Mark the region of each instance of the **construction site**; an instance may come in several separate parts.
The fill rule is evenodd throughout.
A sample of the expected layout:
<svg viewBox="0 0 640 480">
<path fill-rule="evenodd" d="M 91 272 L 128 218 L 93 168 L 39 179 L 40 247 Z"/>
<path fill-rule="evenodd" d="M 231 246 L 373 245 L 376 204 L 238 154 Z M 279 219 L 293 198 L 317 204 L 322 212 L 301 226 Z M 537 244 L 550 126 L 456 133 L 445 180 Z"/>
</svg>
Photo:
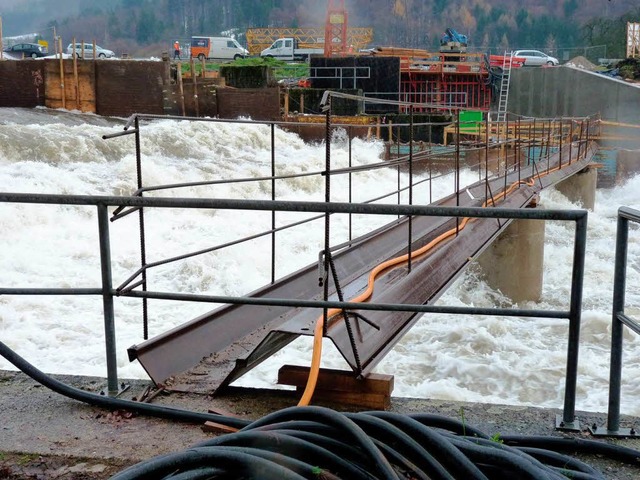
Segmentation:
<svg viewBox="0 0 640 480">
<path fill-rule="evenodd" d="M 622 370 L 623 336 L 640 333 L 640 323 L 625 312 L 626 252 L 640 212 L 624 206 L 619 209 L 612 307 L 608 412 L 593 413 L 575 408 L 586 388 L 580 383 L 578 360 L 587 250 L 587 219 L 596 206 L 596 188 L 614 187 L 640 171 L 639 85 L 570 66 L 526 67 L 525 59 L 509 54 L 494 56 L 470 52 L 468 37 L 450 27 L 443 33 L 438 51 L 370 46 L 372 29 L 350 27 L 344 1 L 329 1 L 324 28 L 252 29 L 247 32 L 249 53 L 266 57 L 280 39 L 290 39 L 309 74 L 294 83 L 278 82 L 271 66 L 222 66 L 219 74 L 209 76 L 204 62 L 191 58 L 186 68 L 166 55 L 161 61 L 57 59 L 0 62 L 0 107 L 61 109 L 122 118 L 123 127 L 101 136 L 105 146 L 136 139 L 124 158 L 135 160 L 130 195 L 82 195 L 0 192 L 0 207 L 28 204 L 95 208 L 99 285 L 0 285 L 2 298 L 41 296 L 91 297 L 103 306 L 105 377 L 48 376 L 0 341 L 0 354 L 20 371 L 0 371 L 0 411 L 5 412 L 0 440 L 0 478 L 21 479 L 346 478 L 378 479 L 449 478 L 570 478 L 631 480 L 638 477 L 640 417 L 621 415 Z M 374 370 L 424 315 L 443 315 L 521 317 L 536 322 L 564 320 L 560 409 L 393 397 L 394 377 Z M 248 126 L 264 133 L 259 162 L 247 169 L 256 176 L 184 181 L 143 177 L 144 167 L 161 161 L 152 151 L 154 126 L 162 120 L 201 129 L 221 125 L 229 132 Z M 152 282 L 153 269 L 235 247 L 254 249 L 256 238 L 269 265 L 265 284 L 245 294 L 161 290 Z M 265 212 L 271 226 L 175 255 L 169 248 L 161 259 L 147 259 L 152 213 L 171 209 L 207 211 L 214 223 L 219 212 Z M 549 308 L 542 289 L 546 222 L 569 223 L 573 239 L 565 308 Z M 288 390 L 259 390 L 231 385 L 301 336 L 313 341 L 311 365 L 281 365 L 276 381 Z M 513 302 L 509 307 L 444 305 L 438 300 L 469 268 L 480 268 L 491 286 Z M 138 306 L 143 340 L 125 347 L 129 361 L 141 364 L 149 380 L 119 379 L 115 336 L 118 301 Z M 319 229 L 323 241 L 310 264 L 283 274 L 278 257 L 281 237 L 298 228 Z M 275 132 L 282 130 L 324 146 L 324 166 L 318 171 L 292 164 L 282 171 Z M 147 332 L 159 301 L 213 304 L 213 309 L 155 336 Z M 139 257 L 122 262 L 131 270 L 122 278 L 114 277 L 115 226 L 127 218 L 139 220 L 131 243 L 140 244 Z M 397 172 L 397 185 L 370 198 L 353 202 L 361 173 L 373 176 L 381 170 Z M 324 201 L 291 200 L 281 193 L 292 179 L 307 182 L 311 178 L 322 183 Z M 254 189 L 248 198 L 182 197 L 183 188 L 221 188 L 245 184 Z M 355 138 L 384 142 L 383 155 L 362 166 L 353 164 Z M 555 189 L 580 206 L 569 210 L 539 208 L 541 195 Z M 346 364 L 344 370 L 321 368 L 322 340 L 332 343 Z M 354 217 L 387 216 L 389 222 L 357 236 L 351 229 Z M 628 24 L 628 58 L 640 58 L 640 24 Z M 450 173 L 454 184 L 446 195 L 436 197 L 431 183 Z M 347 165 L 331 163 L 338 141 L 346 148 Z M 349 218 L 345 238 L 336 234 L 332 220 Z M 472 183 L 461 185 L 461 171 L 473 173 Z M 223 222 L 214 231 L 232 228 Z"/>
</svg>

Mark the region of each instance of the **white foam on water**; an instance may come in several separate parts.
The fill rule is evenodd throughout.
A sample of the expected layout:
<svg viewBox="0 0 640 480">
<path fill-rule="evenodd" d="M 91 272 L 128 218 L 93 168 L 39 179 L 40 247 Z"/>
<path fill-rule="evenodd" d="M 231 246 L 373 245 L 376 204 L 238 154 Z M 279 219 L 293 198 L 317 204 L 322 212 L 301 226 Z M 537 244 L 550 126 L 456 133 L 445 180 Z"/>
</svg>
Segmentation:
<svg viewBox="0 0 640 480">
<path fill-rule="evenodd" d="M 568 321 L 559 319 L 426 314 L 375 369 L 395 376 L 395 395 L 522 405 L 563 406 Z M 0 109 L 0 182 L 3 191 L 92 195 L 130 195 L 136 188 L 135 148 L 132 136 L 103 141 L 102 135 L 119 131 L 124 121 L 58 111 Z M 0 207 L 0 284 L 4 287 L 98 287 L 101 280 L 95 207 L 5 204 Z M 270 176 L 271 171 L 270 126 L 162 120 L 142 124 L 143 180 L 144 186 Z M 107 374 L 101 297 L 38 296 L 1 296 L 0 301 L 0 339 L 45 372 L 103 376 Z M 577 402 L 578 409 L 607 411 L 613 273 L 617 211 L 621 205 L 636 207 L 640 204 L 640 176 L 621 186 L 597 192 L 595 212 L 589 212 Z M 270 282 L 271 239 L 266 237 L 244 244 L 151 269 L 148 273 L 149 290 L 217 295 L 244 295 Z M 145 212 L 147 262 L 155 262 L 271 229 L 271 212 L 155 209 Z M 558 310 L 569 310 L 574 234 L 574 223 L 547 222 L 543 301 L 516 307 Z M 276 234 L 277 277 L 315 262 L 324 244 L 324 219 Z M 115 298 L 118 376 L 122 378 L 147 378 L 140 364 L 127 361 L 126 348 L 143 341 L 140 299 Z M 305 143 L 295 134 L 275 128 L 277 175 L 319 171 L 325 169 L 325 145 Z M 137 214 L 110 224 L 114 286 L 140 268 L 140 245 Z M 489 287 L 478 272 L 468 271 L 438 300 L 441 305 L 488 307 L 515 307 L 507 297 Z M 299 338 L 236 382 L 243 385 L 275 387 L 277 371 L 282 364 L 310 364 L 312 338 Z M 271 181 L 167 189 L 146 194 L 155 196 L 271 199 Z M 212 309 L 217 305 L 149 300 L 149 335 L 153 337 Z M 640 338 L 625 332 L 622 411 L 640 415 Z M 353 202 L 364 201 L 397 188 L 398 173 L 387 168 L 353 174 Z M 324 201 L 324 177 L 310 176 L 278 181 L 275 192 L 278 200 Z M 629 311 L 640 314 L 640 253 L 638 228 L 631 226 L 626 300 Z M 353 165 L 378 163 L 383 147 L 379 142 L 353 139 Z M 348 143 L 345 133 L 338 130 L 333 137 L 331 155 L 332 169 L 349 166 Z M 357 215 L 353 217 L 353 232 L 357 236 L 389 221 L 389 217 Z M 335 214 L 331 222 L 331 242 L 336 244 L 349 238 L 348 216 Z M 542 193 L 542 208 L 579 208 L 553 189 Z M 334 176 L 331 187 L 331 201 L 349 200 L 347 176 Z M 322 366 L 346 369 L 346 363 L 327 339 Z M 432 182 L 434 200 L 452 192 L 455 182 L 450 174 Z M 310 216 L 298 213 L 278 213 L 277 226 Z M 415 203 L 429 198 L 428 183 L 414 191 Z M 462 172 L 462 186 L 477 181 L 477 173 Z M 0 357 L 0 369 L 15 368 Z M 401 185 L 407 185 L 407 174 L 401 173 Z M 394 204 L 395 196 L 382 201 Z"/>
</svg>

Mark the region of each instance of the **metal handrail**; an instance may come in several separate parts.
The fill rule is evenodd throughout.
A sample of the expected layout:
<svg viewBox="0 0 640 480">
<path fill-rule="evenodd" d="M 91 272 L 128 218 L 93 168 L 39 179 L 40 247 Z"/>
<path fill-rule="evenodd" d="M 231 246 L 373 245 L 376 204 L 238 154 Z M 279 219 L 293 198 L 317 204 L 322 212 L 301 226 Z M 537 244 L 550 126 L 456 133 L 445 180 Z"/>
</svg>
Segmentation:
<svg viewBox="0 0 640 480">
<path fill-rule="evenodd" d="M 79 196 L 35 194 L 0 193 L 0 203 L 39 203 L 63 205 L 95 205 L 98 211 L 99 235 L 102 275 L 102 284 L 99 288 L 71 289 L 0 288 L 0 294 L 29 295 L 101 295 L 103 299 L 107 356 L 108 389 L 110 393 L 118 390 L 117 371 L 115 361 L 115 335 L 113 301 L 114 296 L 142 298 L 143 302 L 143 319 L 147 319 L 146 300 L 153 298 L 188 301 L 268 305 L 283 305 L 303 307 L 376 309 L 487 315 L 502 315 L 562 318 L 569 319 L 569 346 L 568 350 L 565 401 L 561 428 L 575 429 L 575 405 L 578 349 L 586 235 L 587 211 L 551 211 L 530 209 L 474 208 L 403 205 L 351 203 L 351 181 L 348 203 L 320 202 L 276 201 L 274 183 L 272 183 L 272 200 L 254 200 L 142 197 L 140 134 L 140 120 L 173 118 L 179 120 L 216 121 L 212 119 L 192 119 L 147 115 L 135 115 L 128 121 L 124 132 L 102 137 L 112 138 L 126 134 L 135 134 L 138 181 L 137 195 L 128 197 Z M 409 221 L 408 251 L 412 246 L 411 217 L 423 215 L 427 216 L 558 220 L 575 221 L 576 227 L 570 310 L 566 311 L 462 308 L 388 304 L 337 302 L 328 301 L 326 290 L 322 300 L 312 302 L 299 300 L 220 296 L 209 296 L 147 291 L 146 270 L 150 265 L 145 260 L 143 208 L 198 208 L 270 211 L 274 217 L 275 212 L 317 212 L 328 216 L 335 213 L 407 216 Z M 142 280 L 127 287 L 112 288 L 108 209 L 111 205 L 119 210 L 128 206 L 139 211 L 140 219 L 142 267 L 134 276 L 142 274 Z M 323 172 L 327 184 L 325 190 L 328 197 L 330 177 L 335 173 L 353 173 L 353 167 L 340 172 L 332 172 L 329 166 L 331 121 L 328 109 L 326 130 L 327 164 Z M 274 127 L 288 122 L 269 122 L 272 136 L 272 176 L 258 180 L 275 182 L 273 134 Z M 398 188 L 398 193 L 414 186 L 411 171 L 413 152 L 412 148 L 407 159 L 410 175 L 408 187 Z M 456 146 L 456 165 L 459 169 L 460 142 Z M 277 230 L 272 221 L 272 229 L 265 233 L 274 236 Z M 332 251 L 331 246 L 325 241 L 324 253 Z M 579 148 L 585 141 L 580 128 Z M 459 195 L 459 175 L 456 174 L 456 190 Z M 325 237 L 328 237 L 329 225 L 325 222 Z M 275 257 L 275 243 L 272 242 L 272 259 Z M 241 123 L 260 123 L 264 122 L 237 121 Z M 275 276 L 272 262 L 272 284 Z M 325 262 L 324 273 L 329 270 Z"/>
<path fill-rule="evenodd" d="M 610 375 L 607 427 L 591 426 L 591 433 L 596 436 L 631 437 L 640 437 L 634 428 L 620 428 L 620 411 L 623 341 L 623 334 L 625 325 L 640 336 L 640 323 L 634 319 L 625 314 L 626 275 L 628 246 L 629 222 L 640 223 L 640 211 L 626 207 L 619 207 L 616 240 L 612 316 Z"/>
<path fill-rule="evenodd" d="M 0 295 L 101 295 L 103 300 L 107 363 L 107 378 L 109 394 L 118 393 L 115 334 L 114 297 L 126 297 L 219 303 L 267 305 L 283 305 L 295 307 L 309 307 L 447 313 L 475 315 L 493 315 L 547 318 L 564 318 L 569 320 L 569 332 L 565 397 L 561 428 L 576 430 L 575 405 L 582 292 L 588 214 L 586 210 L 554 210 L 431 206 L 326 202 L 270 201 L 224 199 L 97 196 L 14 193 L 0 193 L 0 203 L 12 203 L 97 206 L 102 280 L 101 287 L 80 289 L 72 288 L 0 288 Z M 572 221 L 576 224 L 570 307 L 567 311 L 527 309 L 514 309 L 436 306 L 412 304 L 388 304 L 340 302 L 321 300 L 314 301 L 236 296 L 217 296 L 146 291 L 119 291 L 113 288 L 111 263 L 108 207 L 116 207 L 247 210 L 410 216 L 419 216 L 524 219 Z"/>
</svg>

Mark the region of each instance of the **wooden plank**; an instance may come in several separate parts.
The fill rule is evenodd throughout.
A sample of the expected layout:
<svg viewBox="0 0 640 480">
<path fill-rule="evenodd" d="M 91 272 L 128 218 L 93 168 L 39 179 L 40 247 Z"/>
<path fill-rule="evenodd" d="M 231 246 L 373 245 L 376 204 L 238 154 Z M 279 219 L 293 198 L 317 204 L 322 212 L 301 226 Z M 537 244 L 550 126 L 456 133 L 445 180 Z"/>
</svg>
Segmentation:
<svg viewBox="0 0 640 480">
<path fill-rule="evenodd" d="M 394 375 L 371 373 L 361 380 L 357 379 L 352 371 L 321 369 L 318 376 L 316 390 L 343 392 L 351 392 L 361 394 L 376 394 L 390 396 L 393 390 L 394 384 Z M 286 365 L 279 369 L 278 376 L 278 384 L 291 385 L 298 387 L 305 387 L 309 374 L 309 367 Z"/>
<path fill-rule="evenodd" d="M 389 408 L 391 403 L 391 397 L 387 395 L 372 393 L 334 391 L 315 389 L 311 402 L 325 402 L 342 405 L 356 406 L 374 410 L 385 410 Z M 297 391 L 301 396 L 305 388 L 299 386 Z"/>
<path fill-rule="evenodd" d="M 213 433 L 233 433 L 238 431 L 238 428 L 231 427 L 218 423 L 210 421 L 206 421 L 202 427 L 202 431 Z"/>
</svg>

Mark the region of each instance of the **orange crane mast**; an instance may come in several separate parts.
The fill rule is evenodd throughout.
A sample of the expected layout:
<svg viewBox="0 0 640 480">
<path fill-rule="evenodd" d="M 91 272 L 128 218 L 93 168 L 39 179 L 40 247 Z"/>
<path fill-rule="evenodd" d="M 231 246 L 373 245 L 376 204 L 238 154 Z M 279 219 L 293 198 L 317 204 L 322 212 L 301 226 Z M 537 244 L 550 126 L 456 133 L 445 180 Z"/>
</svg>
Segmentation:
<svg viewBox="0 0 640 480">
<path fill-rule="evenodd" d="M 340 56 L 347 54 L 347 35 L 348 15 L 345 6 L 344 0 L 329 0 L 325 25 L 325 36 L 324 53 L 325 57 Z"/>
</svg>

